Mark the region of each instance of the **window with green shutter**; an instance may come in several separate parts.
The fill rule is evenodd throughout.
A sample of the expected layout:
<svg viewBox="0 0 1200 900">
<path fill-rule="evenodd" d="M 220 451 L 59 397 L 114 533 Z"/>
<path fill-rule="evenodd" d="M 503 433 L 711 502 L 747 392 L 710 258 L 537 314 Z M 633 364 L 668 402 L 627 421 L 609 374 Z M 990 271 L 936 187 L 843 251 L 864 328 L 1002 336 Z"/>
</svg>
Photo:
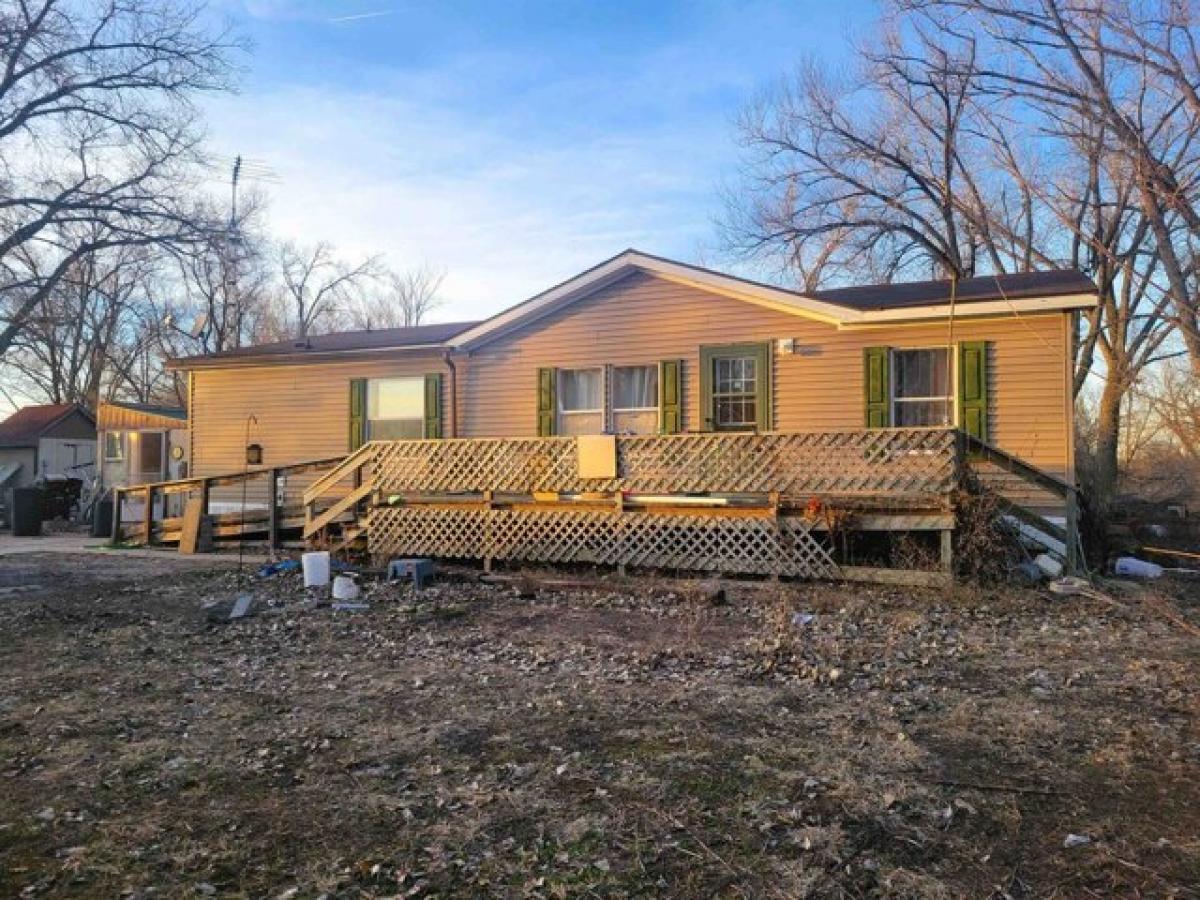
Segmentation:
<svg viewBox="0 0 1200 900">
<path fill-rule="evenodd" d="M 719 346 L 700 346 L 701 425 L 704 431 L 771 431 L 773 419 L 771 404 L 772 353 L 770 343 L 747 343 Z"/>
<path fill-rule="evenodd" d="M 890 357 L 890 347 L 871 347 L 864 349 L 864 385 L 865 423 L 867 428 L 885 428 L 891 426 Z"/>
<path fill-rule="evenodd" d="M 987 370 L 988 342 L 984 341 L 960 342 L 958 366 L 960 425 L 961 430 L 982 441 L 989 441 L 988 417 L 988 385 Z"/>
</svg>

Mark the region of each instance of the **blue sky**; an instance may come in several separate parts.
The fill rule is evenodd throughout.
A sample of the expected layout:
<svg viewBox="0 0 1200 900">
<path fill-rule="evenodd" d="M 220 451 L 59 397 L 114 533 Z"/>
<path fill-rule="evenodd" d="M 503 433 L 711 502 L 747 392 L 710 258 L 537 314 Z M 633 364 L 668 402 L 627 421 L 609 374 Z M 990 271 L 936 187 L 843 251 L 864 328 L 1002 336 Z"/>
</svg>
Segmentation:
<svg viewBox="0 0 1200 900">
<path fill-rule="evenodd" d="M 761 2 L 399 2 L 376 0 L 225 0 L 221 8 L 255 44 L 240 94 L 206 102 L 211 138 L 217 152 L 260 160 L 277 173 L 280 183 L 261 186 L 269 193 L 269 225 L 277 236 L 303 241 L 330 240 L 349 258 L 378 253 L 399 270 L 427 262 L 446 271 L 442 320 L 484 317 L 630 246 L 673 257 L 720 264 L 714 249 L 720 185 L 736 181 L 738 155 L 732 121 L 746 101 L 810 54 L 848 64 L 847 41 L 868 27 L 876 12 L 873 0 Z"/>
</svg>

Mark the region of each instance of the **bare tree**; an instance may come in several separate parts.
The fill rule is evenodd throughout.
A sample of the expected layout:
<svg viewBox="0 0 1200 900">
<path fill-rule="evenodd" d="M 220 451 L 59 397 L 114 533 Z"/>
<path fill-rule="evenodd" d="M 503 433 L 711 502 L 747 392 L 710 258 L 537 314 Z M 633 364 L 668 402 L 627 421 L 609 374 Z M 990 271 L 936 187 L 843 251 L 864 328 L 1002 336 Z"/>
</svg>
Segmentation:
<svg viewBox="0 0 1200 900">
<path fill-rule="evenodd" d="M 1195 5 L 1178 0 L 1074 0 L 893 0 L 898 9 L 914 13 L 942 34 L 976 40 L 989 64 L 976 72 L 981 88 L 994 97 L 1019 99 L 1033 125 L 1060 134 L 1063 124 L 1084 121 L 1103 123 L 1108 152 L 1127 166 L 1136 188 L 1133 198 L 1154 236 L 1162 286 L 1170 300 L 1167 310 L 1194 369 L 1200 375 L 1200 249 L 1200 197 L 1197 192 L 1200 163 L 1197 140 L 1200 135 L 1200 58 Z"/>
<path fill-rule="evenodd" d="M 1102 302 L 1086 314 L 1074 361 L 1076 393 L 1091 379 L 1100 380 L 1095 411 L 1096 486 L 1102 498 L 1114 495 L 1120 467 L 1122 401 L 1149 366 L 1175 353 L 1177 336 L 1194 334 L 1170 267 L 1194 258 L 1186 212 L 1164 201 L 1147 202 L 1166 182 L 1148 190 L 1144 161 L 1136 165 L 1110 117 L 1091 108 L 1105 103 L 1072 65 L 1061 29 L 1048 53 L 1035 37 L 1023 42 L 1016 23 L 1026 14 L 1052 20 L 1057 3 L 1002 0 L 894 0 L 893 13 L 858 51 L 859 71 L 838 80 L 814 65 L 750 108 L 739 125 L 748 158 L 746 187 L 732 196 L 726 234 L 733 249 L 777 259 L 809 290 L 831 280 L 954 276 L 1074 266 L 1094 277 Z M 1084 2 L 1072 6 L 1070 34 L 1092 34 L 1089 53 L 1099 57 L 1101 88 L 1121 95 L 1154 145 L 1154 163 L 1174 173 L 1190 172 L 1200 119 L 1165 103 L 1156 74 L 1125 59 L 1113 85 L 1106 79 L 1101 41 L 1083 25 L 1101 22 L 1110 4 Z M 1196 278 L 1197 265 L 1189 261 L 1182 269 L 1186 281 Z"/>
<path fill-rule="evenodd" d="M 142 248 L 123 246 L 87 255 L 75 263 L 53 287 L 31 316 L 4 358 L 4 368 L 25 387 L 27 393 L 53 403 L 76 402 L 95 409 L 110 361 L 118 352 L 133 308 L 145 302 L 144 288 L 151 281 L 155 260 Z"/>
<path fill-rule="evenodd" d="M 424 264 L 419 267 L 402 273 L 387 271 L 382 279 L 384 283 L 383 289 L 366 294 L 348 310 L 348 325 L 353 328 L 367 330 L 383 328 L 411 327 L 423 324 L 430 313 L 441 305 L 439 291 L 446 273 Z"/>
<path fill-rule="evenodd" d="M 198 157 L 199 143 L 191 101 L 197 93 L 228 88 L 233 72 L 230 60 L 237 43 L 226 33 L 210 34 L 201 21 L 201 8 L 183 0 L 42 0 L 7 4 L 0 11 L 0 354 L 4 354 L 50 291 L 88 254 L 112 248 L 193 239 L 195 223 L 182 190 Z"/>
<path fill-rule="evenodd" d="M 285 326 L 292 336 L 302 339 L 312 334 L 336 328 L 358 302 L 367 283 L 378 277 L 380 264 L 374 256 L 356 265 L 350 265 L 338 258 L 332 245 L 324 241 L 305 248 L 287 241 L 278 248 L 277 263 L 283 287 L 283 301 L 285 305 Z"/>
</svg>

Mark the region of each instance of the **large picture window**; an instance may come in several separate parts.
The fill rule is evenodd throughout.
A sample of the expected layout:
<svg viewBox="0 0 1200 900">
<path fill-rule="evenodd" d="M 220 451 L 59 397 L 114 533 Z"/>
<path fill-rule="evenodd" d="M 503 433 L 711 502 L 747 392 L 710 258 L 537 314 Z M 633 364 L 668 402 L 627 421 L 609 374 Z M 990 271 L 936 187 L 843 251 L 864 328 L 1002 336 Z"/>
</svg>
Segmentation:
<svg viewBox="0 0 1200 900">
<path fill-rule="evenodd" d="M 943 426 L 953 424 L 952 370 L 949 353 L 946 348 L 930 349 L 894 349 L 891 354 L 892 366 L 892 424 L 897 427 Z"/>
<path fill-rule="evenodd" d="M 424 420 L 425 380 L 420 376 L 376 379 L 369 380 L 367 394 L 367 437 L 371 440 L 386 440 L 419 439 L 424 437 Z"/>
</svg>

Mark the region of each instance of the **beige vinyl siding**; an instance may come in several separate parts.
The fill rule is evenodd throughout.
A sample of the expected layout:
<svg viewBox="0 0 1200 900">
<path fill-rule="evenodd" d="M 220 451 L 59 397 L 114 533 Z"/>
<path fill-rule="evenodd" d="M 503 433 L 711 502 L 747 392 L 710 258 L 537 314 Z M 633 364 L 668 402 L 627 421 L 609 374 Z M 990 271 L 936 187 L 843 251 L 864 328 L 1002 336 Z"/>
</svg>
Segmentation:
<svg viewBox="0 0 1200 900">
<path fill-rule="evenodd" d="M 448 370 L 438 354 L 427 353 L 350 362 L 270 365 L 223 369 L 198 369 L 192 372 L 191 430 L 193 475 L 209 475 L 241 471 L 243 464 L 247 417 L 255 415 L 259 424 L 251 426 L 250 441 L 263 446 L 263 467 L 274 467 L 348 452 L 349 414 L 349 387 L 350 379 L 421 375 Z M 450 431 L 449 375 L 443 377 L 443 410 L 446 434 Z"/>
<path fill-rule="evenodd" d="M 1069 314 L 1059 312 L 985 319 L 958 319 L 951 335 L 946 322 L 843 329 L 638 272 L 473 353 L 463 389 L 464 403 L 460 418 L 464 436 L 535 435 L 537 368 L 647 363 L 670 358 L 683 358 L 684 431 L 699 431 L 699 346 L 794 338 L 796 354 L 774 356 L 774 429 L 781 430 L 854 429 L 864 427 L 862 352 L 866 346 L 917 347 L 944 346 L 950 341 L 986 340 L 992 343 L 989 356 L 990 432 L 993 443 L 1056 475 L 1067 475 L 1070 463 Z"/>
</svg>

